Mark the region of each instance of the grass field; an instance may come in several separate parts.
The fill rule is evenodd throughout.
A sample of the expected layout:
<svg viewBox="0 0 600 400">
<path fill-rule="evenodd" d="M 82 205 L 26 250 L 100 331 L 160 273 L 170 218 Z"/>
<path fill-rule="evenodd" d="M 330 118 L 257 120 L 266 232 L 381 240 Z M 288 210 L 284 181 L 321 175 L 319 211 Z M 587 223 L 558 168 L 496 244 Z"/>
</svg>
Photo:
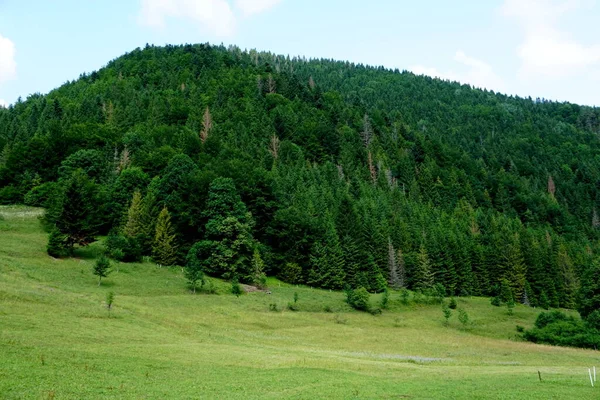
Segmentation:
<svg viewBox="0 0 600 400">
<path fill-rule="evenodd" d="M 515 325 L 531 327 L 538 311 L 518 306 L 513 316 L 508 316 L 505 308 L 492 307 L 486 298 L 459 299 L 459 306 L 467 311 L 472 322 L 465 330 L 453 314 L 449 328 L 444 326 L 440 305 L 401 305 L 399 294 L 392 294 L 390 310 L 376 316 L 349 310 L 341 293 L 293 287 L 270 280 L 271 295 L 259 292 L 236 297 L 228 294 L 229 285 L 213 279 L 218 294 L 189 294 L 180 268 L 159 268 L 152 264 L 120 264 L 99 288 L 91 270 L 98 243 L 68 260 L 54 260 L 45 254 L 46 236 L 36 220 L 40 210 L 18 207 L 0 207 L 0 399 L 283 399 L 599 399 L 600 389 L 590 387 L 587 367 L 600 366 L 599 352 L 535 345 L 517 340 Z M 108 291 L 115 292 L 115 305 L 110 317 L 104 303 Z M 299 296 L 297 313 L 285 309 L 293 299 L 295 291 Z M 279 311 L 270 311 L 270 304 L 277 304 Z M 379 300 L 372 296 L 373 305 Z"/>
</svg>

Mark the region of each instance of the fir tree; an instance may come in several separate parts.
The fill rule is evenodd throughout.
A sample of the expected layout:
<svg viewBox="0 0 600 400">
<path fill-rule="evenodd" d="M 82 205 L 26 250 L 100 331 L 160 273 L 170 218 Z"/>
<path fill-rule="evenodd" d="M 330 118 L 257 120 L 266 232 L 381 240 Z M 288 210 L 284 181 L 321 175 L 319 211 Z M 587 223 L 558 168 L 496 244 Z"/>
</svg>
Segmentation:
<svg viewBox="0 0 600 400">
<path fill-rule="evenodd" d="M 260 289 L 264 289 L 266 286 L 266 276 L 264 272 L 264 263 L 257 248 L 255 249 L 253 254 L 252 261 L 252 283 Z"/>
<path fill-rule="evenodd" d="M 433 277 L 431 270 L 431 265 L 427 251 L 424 245 L 421 245 L 419 252 L 417 255 L 417 261 L 414 269 L 413 276 L 413 289 L 421 291 L 431 288 L 434 282 Z"/>
<path fill-rule="evenodd" d="M 144 212 L 143 205 L 142 196 L 139 191 L 135 191 L 133 195 L 131 203 L 129 208 L 127 212 L 127 216 L 126 223 L 123 229 L 123 233 L 130 238 L 134 238 L 143 233 L 144 229 L 143 212 Z"/>
<path fill-rule="evenodd" d="M 389 286 L 394 289 L 398 289 L 401 287 L 400 282 L 398 267 L 398 262 L 396 258 L 396 253 L 394 247 L 392 243 L 391 238 L 388 237 L 388 271 L 389 269 L 388 282 Z"/>
<path fill-rule="evenodd" d="M 176 264 L 177 257 L 176 236 L 172 227 L 170 214 L 165 206 L 160 213 L 157 220 L 153 245 L 152 250 L 152 255 L 155 262 L 160 265 L 169 266 Z"/>
</svg>

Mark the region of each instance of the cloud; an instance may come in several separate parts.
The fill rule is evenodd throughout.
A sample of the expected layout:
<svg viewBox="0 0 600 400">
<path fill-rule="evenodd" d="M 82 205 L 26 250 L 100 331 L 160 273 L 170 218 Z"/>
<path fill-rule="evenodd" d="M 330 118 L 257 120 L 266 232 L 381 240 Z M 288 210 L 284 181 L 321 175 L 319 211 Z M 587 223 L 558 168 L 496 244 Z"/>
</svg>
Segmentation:
<svg viewBox="0 0 600 400">
<path fill-rule="evenodd" d="M 0 35 L 0 84 L 10 80 L 16 78 L 15 46 L 12 41 Z"/>
<path fill-rule="evenodd" d="M 505 87 L 503 80 L 494 72 L 492 66 L 483 61 L 469 56 L 460 50 L 455 53 L 453 60 L 462 65 L 462 72 L 450 71 L 440 71 L 435 68 L 418 65 L 408 68 L 414 73 L 418 75 L 426 75 L 452 81 L 456 81 L 470 84 L 476 87 L 485 88 L 496 91 L 503 91 Z"/>
<path fill-rule="evenodd" d="M 235 12 L 228 0 L 142 0 L 142 6 L 139 17 L 139 22 L 144 25 L 156 28 L 165 28 L 167 24 L 166 18 L 186 19 L 191 20 L 218 36 L 226 37 L 234 34 L 238 18 L 237 11 L 247 18 L 265 11 L 278 4 L 282 0 L 234 0 Z"/>
<path fill-rule="evenodd" d="M 235 4 L 236 8 L 240 10 L 245 16 L 250 16 L 261 13 L 275 6 L 281 2 L 281 0 L 235 0 Z"/>
<path fill-rule="evenodd" d="M 506 0 L 500 9 L 501 16 L 516 19 L 524 33 L 524 39 L 517 49 L 517 53 L 522 62 L 519 74 L 522 78 L 527 78 L 544 76 L 549 77 L 558 77 L 580 74 L 592 67 L 600 66 L 600 44 L 588 45 L 577 42 L 567 33 L 560 30 L 557 25 L 559 21 L 565 14 L 594 3 L 575 0 L 569 0 L 558 2 L 547 0 Z"/>
</svg>

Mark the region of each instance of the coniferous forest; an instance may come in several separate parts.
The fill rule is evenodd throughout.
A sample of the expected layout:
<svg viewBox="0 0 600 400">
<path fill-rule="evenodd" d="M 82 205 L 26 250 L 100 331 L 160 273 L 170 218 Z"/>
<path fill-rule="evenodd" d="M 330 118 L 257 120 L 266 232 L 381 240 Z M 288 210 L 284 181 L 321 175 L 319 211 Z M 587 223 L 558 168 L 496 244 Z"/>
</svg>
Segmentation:
<svg viewBox="0 0 600 400">
<path fill-rule="evenodd" d="M 111 258 L 126 262 L 149 256 L 159 265 L 187 265 L 190 280 L 201 281 L 203 274 L 260 285 L 266 273 L 291 283 L 331 289 L 362 288 L 379 293 L 387 287 L 444 291 L 447 296 L 490 296 L 541 307 L 585 308 L 587 316 L 599 307 L 592 300 L 597 293 L 600 211 L 600 109 L 571 104 L 513 97 L 406 72 L 330 60 L 306 60 L 224 46 L 186 45 L 137 49 L 45 95 L 37 94 L 0 111 L 0 204 L 22 203 L 47 208 L 42 221 L 48 231 L 48 253 L 55 257 L 67 257 L 76 249 L 106 235 L 105 245 Z"/>
</svg>

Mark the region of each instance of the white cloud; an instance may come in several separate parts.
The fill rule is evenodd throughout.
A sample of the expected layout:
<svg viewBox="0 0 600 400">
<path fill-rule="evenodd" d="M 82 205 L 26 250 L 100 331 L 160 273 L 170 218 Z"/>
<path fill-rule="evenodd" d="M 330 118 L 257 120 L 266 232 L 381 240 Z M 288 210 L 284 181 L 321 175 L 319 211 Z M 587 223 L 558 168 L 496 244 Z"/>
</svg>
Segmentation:
<svg viewBox="0 0 600 400">
<path fill-rule="evenodd" d="M 462 72 L 450 71 L 440 71 L 435 68 L 418 65 L 408 68 L 417 75 L 426 75 L 452 81 L 456 81 L 470 84 L 476 87 L 485 88 L 496 91 L 502 91 L 505 87 L 503 80 L 494 72 L 492 67 L 484 61 L 468 56 L 462 51 L 457 51 L 454 57 L 454 61 L 463 65 Z"/>
<path fill-rule="evenodd" d="M 506 0 L 499 11 L 503 16 L 516 19 L 524 32 L 524 39 L 516 51 L 521 61 L 520 76 L 525 79 L 543 76 L 550 77 L 560 77 L 570 75 L 577 75 L 587 71 L 592 67 L 600 66 L 600 44 L 588 45 L 577 42 L 567 33 L 560 30 L 557 25 L 559 20 L 567 13 L 593 3 L 575 0 L 569 0 L 558 2 L 547 0 Z"/>
<path fill-rule="evenodd" d="M 0 108 L 7 108 L 9 104 L 5 100 L 1 99 L 0 100 Z"/>
<path fill-rule="evenodd" d="M 281 2 L 281 0 L 235 0 L 235 4 L 236 8 L 240 10 L 245 16 L 249 16 L 261 13 L 275 6 Z"/>
<path fill-rule="evenodd" d="M 0 84 L 16 77 L 15 47 L 14 43 L 10 40 L 0 35 Z"/>
<path fill-rule="evenodd" d="M 224 0 L 142 0 L 142 8 L 140 16 L 140 22 L 148 26 L 162 28 L 166 26 L 165 18 L 170 17 L 182 19 L 190 19 L 200 24 L 219 36 L 228 36 L 232 34 L 235 28 L 235 17 L 229 4 Z"/>
<path fill-rule="evenodd" d="M 188 19 L 193 21 L 218 36 L 231 36 L 235 31 L 238 18 L 228 0 L 142 0 L 142 6 L 139 18 L 141 24 L 157 28 L 166 28 L 166 18 Z M 249 17 L 265 11 L 278 4 L 282 0 L 234 0 L 235 10 L 244 16 Z"/>
</svg>

